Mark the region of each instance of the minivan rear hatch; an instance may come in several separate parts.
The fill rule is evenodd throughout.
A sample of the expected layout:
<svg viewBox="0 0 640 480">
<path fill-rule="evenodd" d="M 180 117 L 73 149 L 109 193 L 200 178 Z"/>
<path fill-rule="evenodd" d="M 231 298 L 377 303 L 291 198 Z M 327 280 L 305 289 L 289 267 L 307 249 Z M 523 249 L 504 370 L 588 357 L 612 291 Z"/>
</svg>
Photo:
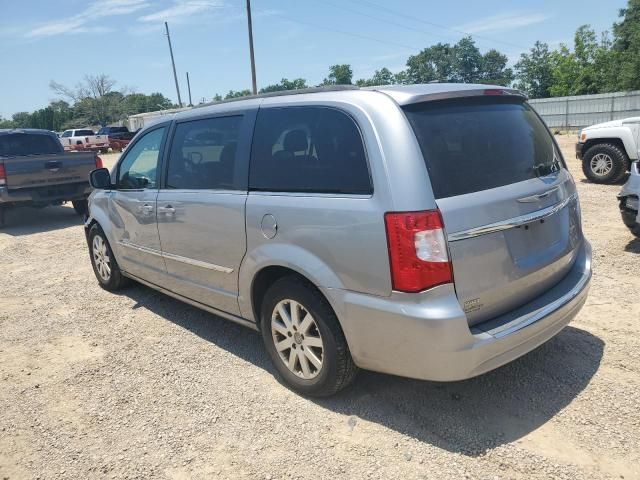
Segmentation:
<svg viewBox="0 0 640 480">
<path fill-rule="evenodd" d="M 475 325 L 527 303 L 558 283 L 571 269 L 582 242 L 579 205 L 573 180 L 564 166 L 559 150 L 547 128 L 523 97 L 512 95 L 496 95 L 492 89 L 483 94 L 411 104 L 403 107 L 420 145 L 438 207 L 442 214 L 447 235 L 456 292 L 470 325 Z"/>
</svg>

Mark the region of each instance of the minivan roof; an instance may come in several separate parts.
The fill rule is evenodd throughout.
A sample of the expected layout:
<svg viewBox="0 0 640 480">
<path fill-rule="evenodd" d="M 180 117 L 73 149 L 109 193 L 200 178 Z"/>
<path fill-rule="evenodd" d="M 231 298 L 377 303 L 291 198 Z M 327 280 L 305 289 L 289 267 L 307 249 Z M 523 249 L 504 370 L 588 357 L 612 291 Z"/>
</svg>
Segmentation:
<svg viewBox="0 0 640 480">
<path fill-rule="evenodd" d="M 308 95 L 332 92 L 336 93 L 336 98 L 349 95 L 355 92 L 379 92 L 387 95 L 400 105 L 406 105 L 425 101 L 468 96 L 481 95 L 487 92 L 497 95 L 515 96 L 526 98 L 524 94 L 516 90 L 501 86 L 478 84 L 450 83 L 432 83 L 428 84 L 398 85 L 390 85 L 366 87 L 361 88 L 353 85 L 339 85 L 273 92 L 230 99 L 198 105 L 192 109 L 165 116 L 163 120 L 169 120 L 173 118 L 182 119 L 202 115 L 203 109 L 229 103 L 238 103 L 243 106 L 250 107 L 258 106 L 263 98 L 283 97 L 297 95 Z"/>
</svg>

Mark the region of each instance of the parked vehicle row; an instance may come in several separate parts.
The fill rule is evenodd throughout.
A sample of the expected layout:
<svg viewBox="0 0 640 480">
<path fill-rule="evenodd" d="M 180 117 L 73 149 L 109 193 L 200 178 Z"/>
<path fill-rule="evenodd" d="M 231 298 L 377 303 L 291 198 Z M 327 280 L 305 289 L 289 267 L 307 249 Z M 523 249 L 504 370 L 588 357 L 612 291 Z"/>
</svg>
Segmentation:
<svg viewBox="0 0 640 480">
<path fill-rule="evenodd" d="M 123 151 L 135 135 L 136 132 L 130 132 L 127 127 L 103 127 L 98 130 L 98 135 L 107 136 L 108 140 L 109 146 L 113 151 Z"/>
<path fill-rule="evenodd" d="M 519 357 L 557 334 L 585 304 L 591 276 L 591 248 L 582 233 L 579 203 L 575 186 L 551 133 L 519 92 L 507 88 L 476 85 L 435 84 L 363 89 L 335 88 L 225 102 L 172 115 L 138 133 L 111 172 L 102 168 L 91 172 L 92 193 L 85 227 L 92 265 L 99 284 L 108 290 L 118 290 L 131 279 L 261 332 L 267 352 L 284 381 L 296 391 L 310 395 L 329 395 L 348 385 L 360 368 L 421 379 L 448 381 L 474 377 Z"/>
<path fill-rule="evenodd" d="M 64 148 L 65 151 L 99 151 L 103 153 L 107 153 L 109 146 L 108 137 L 105 135 L 96 135 L 94 131 L 89 129 L 72 129 L 63 132 L 59 139 Z"/>
<path fill-rule="evenodd" d="M 94 152 L 74 153 L 66 153 L 54 133 L 46 130 L 28 129 L 0 129 L 0 227 L 4 225 L 6 209 L 16 206 L 44 207 L 71 201 L 77 214 L 85 214 L 87 209 L 87 198 L 91 192 L 88 177 L 91 170 L 102 167 L 102 161 Z"/>
</svg>

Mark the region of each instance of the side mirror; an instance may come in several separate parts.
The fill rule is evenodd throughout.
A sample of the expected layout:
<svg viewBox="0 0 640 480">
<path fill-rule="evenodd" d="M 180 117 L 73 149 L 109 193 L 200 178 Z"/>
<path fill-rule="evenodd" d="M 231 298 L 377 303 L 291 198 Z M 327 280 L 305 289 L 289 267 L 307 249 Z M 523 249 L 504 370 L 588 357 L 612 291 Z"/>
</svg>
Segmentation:
<svg viewBox="0 0 640 480">
<path fill-rule="evenodd" d="M 91 185 L 94 189 L 101 189 L 105 190 L 111 188 L 111 178 L 109 170 L 106 168 L 99 168 L 91 171 L 89 177 L 89 181 Z"/>
</svg>

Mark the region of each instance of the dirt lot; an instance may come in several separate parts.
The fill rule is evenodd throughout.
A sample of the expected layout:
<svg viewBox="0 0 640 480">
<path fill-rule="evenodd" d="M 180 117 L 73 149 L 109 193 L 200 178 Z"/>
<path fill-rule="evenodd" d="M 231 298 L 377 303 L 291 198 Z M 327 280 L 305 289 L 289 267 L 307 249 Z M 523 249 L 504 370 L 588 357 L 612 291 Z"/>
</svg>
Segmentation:
<svg viewBox="0 0 640 480">
<path fill-rule="evenodd" d="M 615 197 L 620 186 L 597 186 L 583 182 L 578 162 L 573 159 L 573 137 L 562 137 L 562 145 L 580 189 L 585 233 L 594 247 L 594 280 L 586 307 L 562 334 L 514 363 L 476 379 L 448 384 L 428 383 L 362 372 L 353 387 L 333 398 L 317 401 L 297 396 L 278 383 L 257 334 L 138 285 L 115 296 L 99 288 L 91 269 L 80 220 L 70 207 L 12 211 L 8 216 L 9 225 L 0 235 L 0 478 L 240 478 L 263 479 L 294 478 L 640 478 L 640 241 L 633 238 L 620 221 Z"/>
</svg>

